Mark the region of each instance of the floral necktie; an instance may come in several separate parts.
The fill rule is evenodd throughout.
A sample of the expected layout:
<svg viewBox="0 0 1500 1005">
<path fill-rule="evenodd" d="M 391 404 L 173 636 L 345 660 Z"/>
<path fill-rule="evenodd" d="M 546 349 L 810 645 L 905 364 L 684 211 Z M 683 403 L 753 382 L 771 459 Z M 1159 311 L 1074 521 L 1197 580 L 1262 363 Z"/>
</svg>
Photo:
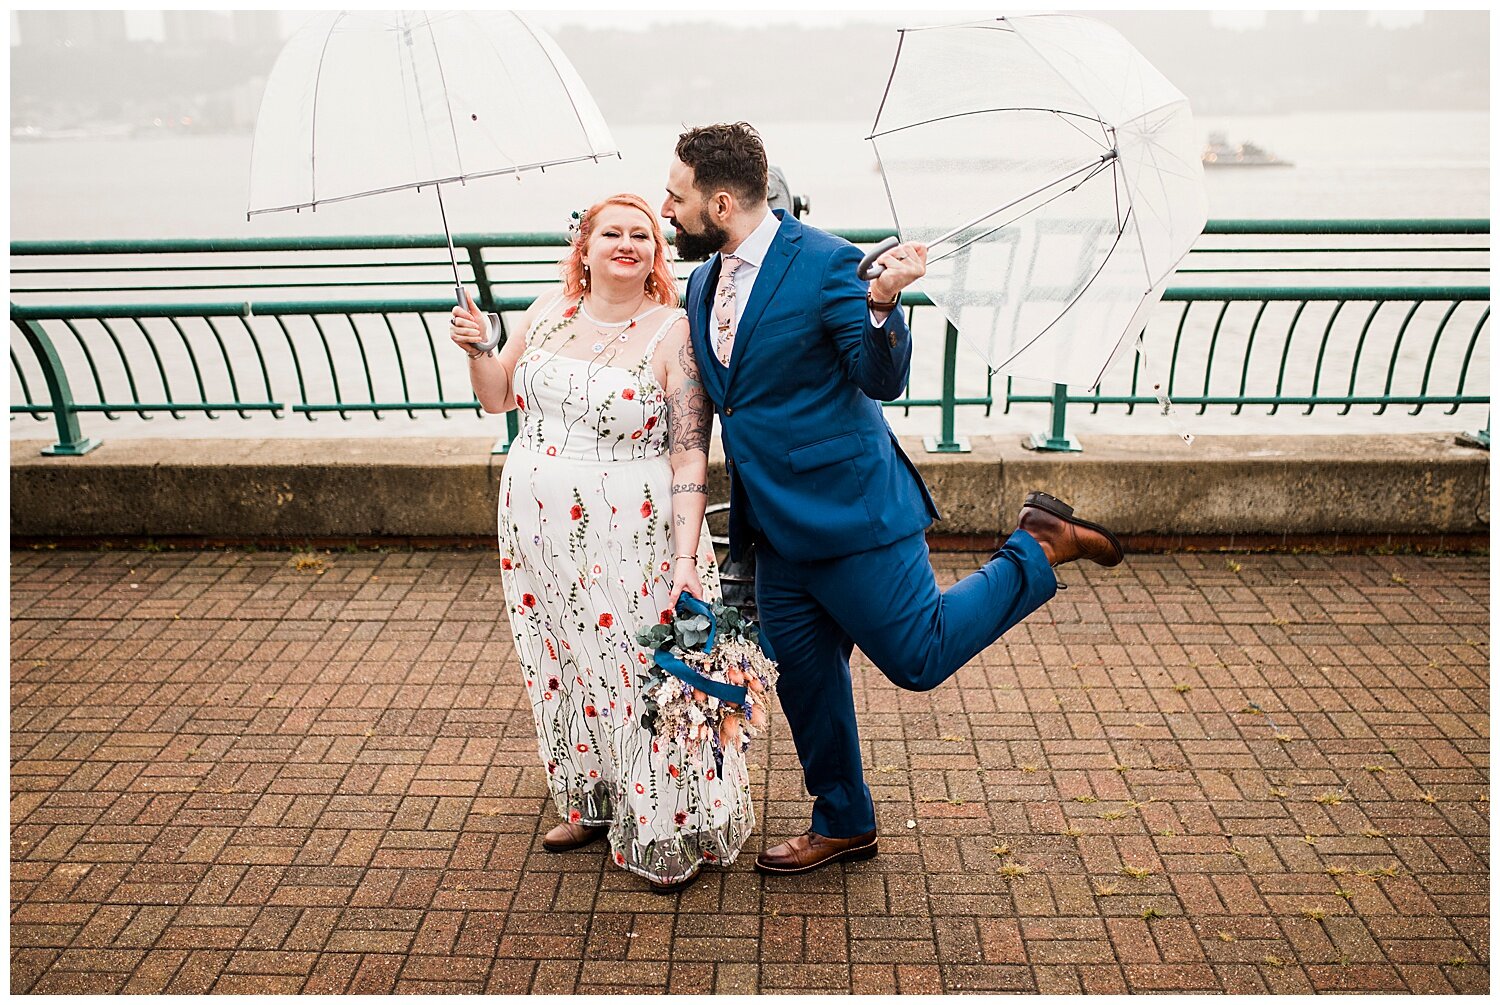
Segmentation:
<svg viewBox="0 0 1500 1005">
<path fill-rule="evenodd" d="M 736 290 L 733 274 L 744 261 L 732 255 L 724 255 L 722 261 L 721 272 L 715 292 L 714 317 L 716 328 L 715 350 L 719 361 L 727 367 L 731 357 L 736 324 Z"/>
</svg>

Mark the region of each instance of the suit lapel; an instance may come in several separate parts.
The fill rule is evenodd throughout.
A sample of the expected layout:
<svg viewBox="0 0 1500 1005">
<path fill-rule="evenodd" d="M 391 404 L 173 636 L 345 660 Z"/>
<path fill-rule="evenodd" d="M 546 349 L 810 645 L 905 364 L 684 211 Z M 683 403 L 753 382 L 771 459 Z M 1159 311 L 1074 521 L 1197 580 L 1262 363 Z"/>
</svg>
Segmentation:
<svg viewBox="0 0 1500 1005">
<path fill-rule="evenodd" d="M 696 291 L 691 279 L 689 289 L 690 333 L 693 337 L 699 372 L 712 400 L 723 403 L 725 390 L 723 370 L 712 357 L 713 343 L 711 328 L 711 313 L 713 293 L 717 284 L 721 259 L 716 258 L 694 274 L 702 276 L 702 281 L 696 285 Z"/>
<path fill-rule="evenodd" d="M 783 222 L 771 244 L 754 282 L 752 291 L 735 333 L 735 340 L 726 382 L 726 393 L 739 369 L 756 326 L 770 300 L 774 297 L 799 249 L 801 224 L 794 218 L 783 217 Z"/>
</svg>

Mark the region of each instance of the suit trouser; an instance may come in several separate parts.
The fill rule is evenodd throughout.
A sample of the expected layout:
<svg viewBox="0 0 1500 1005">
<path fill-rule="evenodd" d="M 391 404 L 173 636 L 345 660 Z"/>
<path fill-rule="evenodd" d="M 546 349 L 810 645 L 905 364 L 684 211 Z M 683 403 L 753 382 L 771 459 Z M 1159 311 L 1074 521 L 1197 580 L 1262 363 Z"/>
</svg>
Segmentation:
<svg viewBox="0 0 1500 1005">
<path fill-rule="evenodd" d="M 815 797 L 812 831 L 830 837 L 852 837 L 875 829 L 874 805 L 863 775 L 848 660 L 855 644 L 896 686 L 920 692 L 936 687 L 1056 593 L 1056 579 L 1038 543 L 1027 533 L 1017 529 L 986 565 L 943 592 L 937 586 L 923 533 L 880 548 L 826 561 L 800 562 L 779 554 L 757 534 L 756 597 L 764 642 L 779 665 L 778 703 L 790 728 L 810 794 Z"/>
</svg>

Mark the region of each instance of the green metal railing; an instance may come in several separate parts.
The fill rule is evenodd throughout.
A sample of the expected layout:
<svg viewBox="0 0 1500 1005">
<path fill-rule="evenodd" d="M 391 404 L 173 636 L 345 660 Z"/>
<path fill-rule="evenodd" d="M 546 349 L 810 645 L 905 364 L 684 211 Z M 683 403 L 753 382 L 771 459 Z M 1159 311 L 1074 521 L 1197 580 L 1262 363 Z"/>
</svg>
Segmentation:
<svg viewBox="0 0 1500 1005">
<path fill-rule="evenodd" d="M 219 417 L 220 413 L 317 416 L 479 411 L 456 355 L 445 351 L 451 275 L 441 235 L 401 237 L 59 242 L 12 242 L 12 326 L 31 351 L 12 355 L 12 413 L 56 422 L 58 441 L 46 452 L 77 455 L 97 444 L 79 428 L 83 413 Z M 1201 286 L 1169 288 L 1147 332 L 1166 346 L 1166 393 L 1178 407 L 1321 407 L 1426 407 L 1488 404 L 1488 387 L 1469 371 L 1488 357 L 1488 286 L 1460 284 L 1488 267 L 1487 220 L 1414 221 L 1213 221 L 1178 275 L 1203 277 Z M 514 315 L 552 279 L 565 234 L 458 234 L 454 240 L 481 308 Z M 958 409 L 992 409 L 997 403 L 988 368 L 963 365 L 960 336 L 920 293 L 902 298 L 915 331 L 944 331 L 939 386 L 886 404 L 889 408 L 937 410 L 940 430 L 925 440 L 933 452 L 967 450 L 957 431 Z M 1089 394 L 1006 379 L 1001 406 L 1050 405 L 1050 428 L 1032 439 L 1040 449 L 1077 449 L 1065 426 L 1068 405 L 1137 407 L 1158 402 L 1136 362 L 1131 372 L 1111 376 Z M 854 243 L 872 244 L 888 230 L 842 231 Z"/>
</svg>

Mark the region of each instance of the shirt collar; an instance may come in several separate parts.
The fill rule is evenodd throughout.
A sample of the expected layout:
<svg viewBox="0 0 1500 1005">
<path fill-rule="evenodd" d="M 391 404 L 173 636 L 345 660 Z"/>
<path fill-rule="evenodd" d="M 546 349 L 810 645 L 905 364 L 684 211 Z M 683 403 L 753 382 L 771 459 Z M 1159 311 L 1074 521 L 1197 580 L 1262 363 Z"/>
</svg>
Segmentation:
<svg viewBox="0 0 1500 1005">
<path fill-rule="evenodd" d="M 769 208 L 764 218 L 753 232 L 744 239 L 732 254 L 745 263 L 755 268 L 760 267 L 779 228 L 781 222 Z"/>
</svg>

